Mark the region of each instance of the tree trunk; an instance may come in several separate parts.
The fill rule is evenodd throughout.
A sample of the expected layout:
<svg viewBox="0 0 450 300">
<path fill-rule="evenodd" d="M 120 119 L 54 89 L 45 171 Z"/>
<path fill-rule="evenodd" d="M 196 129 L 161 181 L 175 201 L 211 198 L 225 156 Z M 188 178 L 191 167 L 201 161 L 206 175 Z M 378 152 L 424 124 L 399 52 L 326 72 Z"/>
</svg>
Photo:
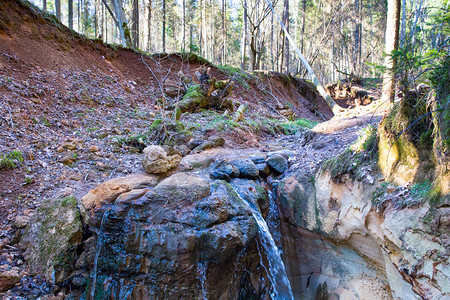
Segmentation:
<svg viewBox="0 0 450 300">
<path fill-rule="evenodd" d="M 129 31 L 127 23 L 124 14 L 122 0 L 112 0 L 113 6 L 115 11 L 116 25 L 117 25 L 120 37 L 120 41 L 122 44 L 122 46 L 131 46 L 131 40 Z M 110 10 L 110 12 L 112 17 L 114 18 L 114 16 Z M 105 5 L 107 4 L 104 0 Z"/>
<path fill-rule="evenodd" d="M 133 45 L 135 49 L 138 48 L 139 48 L 139 7 L 138 0 L 133 0 L 133 32 L 132 30 L 133 36 Z"/>
<path fill-rule="evenodd" d="M 226 46 L 227 48 L 226 41 L 226 30 L 225 26 L 226 10 L 225 0 L 222 0 L 222 41 L 221 60 L 221 64 L 224 65 L 226 64 Z"/>
<path fill-rule="evenodd" d="M 394 50 L 398 49 L 399 35 L 400 7 L 401 9 L 400 0 L 388 0 L 388 9 L 387 16 L 385 52 L 386 54 L 385 60 L 385 64 L 386 70 L 383 77 L 382 98 L 382 102 L 389 101 L 393 104 L 395 97 L 395 89 L 396 83 L 395 74 L 396 60 L 391 57 L 390 55 Z"/>
<path fill-rule="evenodd" d="M 186 0 L 183 0 L 182 3 L 182 49 L 183 53 L 185 51 L 186 35 Z"/>
<path fill-rule="evenodd" d="M 148 3 L 148 34 L 147 47 L 147 51 L 150 52 L 151 52 L 151 31 L 152 7 L 152 0 L 149 0 Z"/>
<path fill-rule="evenodd" d="M 247 10 L 247 0 L 243 0 L 243 6 L 244 11 L 243 20 L 243 27 L 241 45 L 241 69 L 244 70 L 246 69 L 245 59 L 246 53 L 246 42 L 247 38 L 246 35 L 248 28 L 248 22 L 247 17 L 248 19 Z"/>
<path fill-rule="evenodd" d="M 61 0 L 55 0 L 55 4 L 56 16 L 59 21 L 61 21 Z"/>
<path fill-rule="evenodd" d="M 285 61 L 285 73 L 288 74 L 289 74 L 289 66 L 290 62 L 289 49 L 289 44 L 287 36 L 286 35 L 284 43 L 285 45 L 284 53 Z M 286 27 L 286 30 L 289 31 L 290 24 L 289 19 L 289 0 L 284 0 L 284 8 L 283 21 Z"/>
<path fill-rule="evenodd" d="M 202 30 L 203 38 L 202 36 L 203 42 L 203 47 L 202 45 L 203 52 L 203 56 L 206 57 L 207 57 L 208 49 L 207 39 L 206 20 L 206 1 L 208 0 L 203 0 L 202 3 L 202 15 L 203 13 L 202 22 Z"/>
<path fill-rule="evenodd" d="M 166 16 L 166 1 L 164 0 L 162 2 L 163 15 L 162 34 L 162 52 L 165 53 L 166 51 Z"/>
<path fill-rule="evenodd" d="M 89 21 L 89 10 L 88 6 L 89 4 L 87 0 L 85 0 L 84 3 L 84 18 L 83 22 L 84 24 L 83 29 L 84 27 L 84 33 L 87 37 L 88 33 Z"/>
<path fill-rule="evenodd" d="M 69 0 L 68 3 L 68 27 L 71 29 L 73 29 L 73 0 Z"/>
<path fill-rule="evenodd" d="M 47 12 L 47 0 L 43 0 L 43 11 L 46 12 Z"/>
<path fill-rule="evenodd" d="M 401 26 L 400 43 L 400 47 L 402 47 L 406 37 L 405 35 L 406 25 L 406 0 L 401 0 L 402 18 L 401 22 Z"/>
</svg>

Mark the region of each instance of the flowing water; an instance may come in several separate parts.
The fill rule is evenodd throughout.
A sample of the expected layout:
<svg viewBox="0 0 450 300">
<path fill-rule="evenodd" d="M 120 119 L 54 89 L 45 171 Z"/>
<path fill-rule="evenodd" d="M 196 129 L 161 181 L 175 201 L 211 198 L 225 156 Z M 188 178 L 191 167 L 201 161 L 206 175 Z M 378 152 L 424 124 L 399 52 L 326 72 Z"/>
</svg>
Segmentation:
<svg viewBox="0 0 450 300">
<path fill-rule="evenodd" d="M 89 299 L 92 300 L 95 298 L 95 293 L 97 277 L 98 263 L 99 256 L 102 248 L 103 238 L 103 231 L 104 223 L 111 210 L 111 206 L 106 208 L 102 216 L 99 230 L 97 236 L 96 252 L 95 253 L 93 269 L 92 276 L 92 281 L 90 297 Z"/>
<path fill-rule="evenodd" d="M 267 270 L 268 276 L 273 288 L 273 292 L 271 294 L 272 299 L 280 299 L 287 300 L 294 299 L 284 263 L 281 257 L 281 252 L 276 245 L 266 222 L 260 213 L 255 209 L 244 199 L 236 192 L 243 201 L 250 209 L 254 218 L 256 221 L 259 229 L 261 246 L 264 250 L 269 265 Z"/>
<path fill-rule="evenodd" d="M 203 300 L 207 300 L 207 286 L 206 277 L 207 263 L 205 262 L 201 262 L 197 264 L 197 269 L 199 273 L 198 277 L 197 277 L 200 281 L 202 293 L 202 298 Z"/>
</svg>

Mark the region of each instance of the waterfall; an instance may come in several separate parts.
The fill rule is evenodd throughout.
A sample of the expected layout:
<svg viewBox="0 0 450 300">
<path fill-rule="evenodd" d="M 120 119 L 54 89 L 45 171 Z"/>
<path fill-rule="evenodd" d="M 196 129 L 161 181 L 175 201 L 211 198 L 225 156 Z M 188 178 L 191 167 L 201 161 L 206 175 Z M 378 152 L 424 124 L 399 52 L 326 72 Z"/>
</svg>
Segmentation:
<svg viewBox="0 0 450 300">
<path fill-rule="evenodd" d="M 200 281 L 202 293 L 202 300 L 207 300 L 207 286 L 206 277 L 207 263 L 205 262 L 199 262 L 197 266 L 197 269 L 199 273 L 198 277 L 197 277 Z"/>
<path fill-rule="evenodd" d="M 286 300 L 294 299 L 284 263 L 281 257 L 281 252 L 276 245 L 276 244 L 266 222 L 258 210 L 253 208 L 251 204 L 241 197 L 237 191 L 235 190 L 237 194 L 243 202 L 251 211 L 253 216 L 257 223 L 260 235 L 260 241 L 264 249 L 269 266 L 268 267 L 268 276 L 273 288 L 271 295 L 272 299 L 281 299 Z"/>
<path fill-rule="evenodd" d="M 97 237 L 96 251 L 95 253 L 93 269 L 91 290 L 89 299 L 92 300 L 95 298 L 95 293 L 97 277 L 98 261 L 100 253 L 102 248 L 103 238 L 103 232 L 104 223 L 107 217 L 107 216 L 111 210 L 111 206 L 110 206 L 105 209 L 105 210 L 102 216 L 100 226 Z"/>
</svg>

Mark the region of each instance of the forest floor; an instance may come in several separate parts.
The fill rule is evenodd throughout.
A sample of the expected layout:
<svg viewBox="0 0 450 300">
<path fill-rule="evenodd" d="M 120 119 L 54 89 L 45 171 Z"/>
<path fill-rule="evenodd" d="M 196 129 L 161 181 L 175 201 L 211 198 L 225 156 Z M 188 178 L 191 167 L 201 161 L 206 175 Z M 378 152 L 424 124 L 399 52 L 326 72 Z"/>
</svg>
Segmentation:
<svg viewBox="0 0 450 300">
<path fill-rule="evenodd" d="M 222 116 L 223 111 L 205 110 L 183 114 L 180 121 L 193 138 L 222 137 L 226 140 L 224 147 L 235 153 L 250 149 L 259 151 L 288 150 L 292 152 L 291 170 L 302 168 L 314 172 L 321 162 L 342 152 L 358 138 L 360 130 L 370 124 L 375 126 L 383 111 L 378 106 L 376 86 L 367 89 L 357 88 L 359 94 L 347 89 L 349 85 L 331 86 L 329 90 L 343 108 L 340 114 L 334 117 L 324 101 L 306 82 L 276 73 L 246 73 L 230 67 L 215 66 L 198 57 L 180 54 L 144 56 L 138 52 L 106 45 L 98 41 L 87 40 L 46 16 L 16 1 L 4 1 L 0 10 L 0 154 L 6 156 L 16 150 L 22 153 L 23 161 L 15 160 L 15 168 L 0 170 L 0 271 L 16 271 L 22 279 L 5 297 L 34 297 L 45 292 L 42 279 L 30 277 L 19 246 L 20 234 L 43 199 L 72 195 L 80 198 L 100 183 L 112 178 L 143 172 L 139 145 L 127 142 L 146 135 L 155 121 L 161 119 L 169 123 L 172 113 L 169 106 L 179 98 L 175 95 L 164 104 L 160 100 L 164 94 L 157 82 L 180 82 L 179 71 L 195 80 L 195 72 L 209 66 L 211 75 L 219 80 L 232 79 L 235 83 L 230 99 L 236 104 L 245 104 L 247 108 L 242 121 L 235 123 Z"/>
</svg>

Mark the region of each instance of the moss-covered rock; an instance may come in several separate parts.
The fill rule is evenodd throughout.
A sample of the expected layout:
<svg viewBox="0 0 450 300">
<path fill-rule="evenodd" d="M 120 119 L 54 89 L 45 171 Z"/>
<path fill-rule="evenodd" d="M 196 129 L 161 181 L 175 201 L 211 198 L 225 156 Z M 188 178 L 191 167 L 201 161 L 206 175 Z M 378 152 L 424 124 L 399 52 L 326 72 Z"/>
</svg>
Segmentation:
<svg viewBox="0 0 450 300">
<path fill-rule="evenodd" d="M 59 283 L 66 279 L 70 271 L 76 255 L 74 247 L 82 241 L 83 229 L 77 204 L 77 199 L 72 196 L 59 199 L 55 199 L 45 200 L 38 209 L 30 224 L 25 230 L 24 234 L 21 241 L 21 247 L 25 249 L 24 256 L 29 265 L 32 274 L 44 274 L 47 280 L 52 280 L 56 283 Z"/>
</svg>

